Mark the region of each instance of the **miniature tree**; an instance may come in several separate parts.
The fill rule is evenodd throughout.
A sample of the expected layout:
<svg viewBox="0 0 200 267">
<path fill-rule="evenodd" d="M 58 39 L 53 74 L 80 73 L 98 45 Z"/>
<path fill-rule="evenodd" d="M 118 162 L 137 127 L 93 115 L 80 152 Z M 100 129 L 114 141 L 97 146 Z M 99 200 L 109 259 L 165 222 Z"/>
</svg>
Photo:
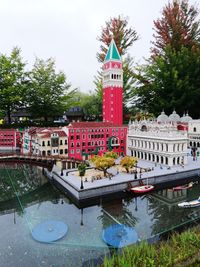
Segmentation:
<svg viewBox="0 0 200 267">
<path fill-rule="evenodd" d="M 137 159 L 136 157 L 126 156 L 120 161 L 120 165 L 126 169 L 127 173 L 129 173 L 130 168 L 131 168 L 137 163 Z"/>
<path fill-rule="evenodd" d="M 118 156 L 117 153 L 116 153 L 112 151 L 109 151 L 104 154 L 105 157 L 109 157 L 112 158 L 117 159 Z"/>
<path fill-rule="evenodd" d="M 115 165 L 115 159 L 107 156 L 105 155 L 101 156 L 94 156 L 91 160 L 97 170 L 103 171 L 104 175 L 105 177 L 107 173 L 107 169 L 108 169 L 113 166 Z"/>
<path fill-rule="evenodd" d="M 81 177 L 81 187 L 79 188 L 83 189 L 83 183 L 82 178 L 85 174 L 86 170 L 86 164 L 84 163 L 80 163 L 82 164 L 78 165 L 79 176 Z"/>
</svg>

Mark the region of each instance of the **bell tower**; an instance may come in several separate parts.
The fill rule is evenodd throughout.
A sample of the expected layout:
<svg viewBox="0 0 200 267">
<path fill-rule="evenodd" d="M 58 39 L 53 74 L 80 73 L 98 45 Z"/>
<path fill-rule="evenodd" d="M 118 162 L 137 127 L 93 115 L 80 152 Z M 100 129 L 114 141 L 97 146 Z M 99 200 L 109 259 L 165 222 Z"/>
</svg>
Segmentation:
<svg viewBox="0 0 200 267">
<path fill-rule="evenodd" d="M 103 121 L 106 122 L 110 122 L 114 124 L 122 125 L 123 123 L 123 79 L 122 60 L 115 43 L 113 39 L 112 39 L 105 58 L 103 66 Z"/>
</svg>

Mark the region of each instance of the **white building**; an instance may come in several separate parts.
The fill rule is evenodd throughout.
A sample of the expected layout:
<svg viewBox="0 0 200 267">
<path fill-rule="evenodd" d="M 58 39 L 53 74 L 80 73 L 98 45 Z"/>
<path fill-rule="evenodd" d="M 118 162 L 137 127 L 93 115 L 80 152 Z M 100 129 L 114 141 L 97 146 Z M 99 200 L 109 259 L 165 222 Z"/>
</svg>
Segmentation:
<svg viewBox="0 0 200 267">
<path fill-rule="evenodd" d="M 200 147 L 200 120 L 190 120 L 188 123 L 188 130 L 189 146 L 192 147 L 198 147 L 196 148 Z"/>
<path fill-rule="evenodd" d="M 134 156 L 140 159 L 147 160 L 155 163 L 160 164 L 171 166 L 182 164 L 187 164 L 187 149 L 188 139 L 186 131 L 177 131 L 177 121 L 181 118 L 174 112 L 168 117 L 163 111 L 156 121 L 139 121 L 130 122 L 127 137 L 127 155 Z"/>
</svg>

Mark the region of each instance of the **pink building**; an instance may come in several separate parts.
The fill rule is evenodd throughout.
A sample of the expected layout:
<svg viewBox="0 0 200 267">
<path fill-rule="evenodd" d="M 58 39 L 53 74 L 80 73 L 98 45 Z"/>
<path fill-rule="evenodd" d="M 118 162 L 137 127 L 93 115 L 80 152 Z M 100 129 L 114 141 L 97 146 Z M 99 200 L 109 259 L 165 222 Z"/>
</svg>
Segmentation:
<svg viewBox="0 0 200 267">
<path fill-rule="evenodd" d="M 126 144 L 127 126 L 118 125 L 107 122 L 73 122 L 68 127 L 68 154 L 69 158 L 82 159 L 88 159 L 93 155 L 102 154 L 106 152 L 111 150 L 115 152 L 119 155 L 126 155 Z"/>
<path fill-rule="evenodd" d="M 0 129 L 0 150 L 6 150 L 13 151 L 19 149 L 21 144 L 21 133 L 16 129 Z"/>
</svg>

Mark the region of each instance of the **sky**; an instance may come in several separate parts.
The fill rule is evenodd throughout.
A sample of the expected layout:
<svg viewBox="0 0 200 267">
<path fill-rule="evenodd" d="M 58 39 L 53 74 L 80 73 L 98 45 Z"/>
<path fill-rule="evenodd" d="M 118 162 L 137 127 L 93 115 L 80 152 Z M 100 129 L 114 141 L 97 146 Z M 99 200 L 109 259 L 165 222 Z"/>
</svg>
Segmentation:
<svg viewBox="0 0 200 267">
<path fill-rule="evenodd" d="M 96 54 L 99 50 L 100 44 L 96 37 L 101 35 L 101 29 L 110 18 L 122 15 L 128 18 L 128 26 L 133 28 L 139 36 L 139 40 L 135 42 L 128 52 L 134 59 L 138 63 L 142 63 L 149 55 L 153 32 L 153 21 L 161 17 L 161 12 L 163 8 L 168 2 L 168 0 L 66 0 L 0 0 L 0 53 L 9 55 L 14 46 L 21 48 L 21 54 L 29 69 L 31 69 L 37 57 L 45 60 L 51 57 L 55 60 L 57 70 L 63 71 L 67 77 L 67 81 L 72 84 L 72 88 L 78 88 L 84 92 L 94 91 L 94 77 L 102 65 L 96 60 Z M 190 0 L 189 4 L 195 4 L 197 0 Z"/>
</svg>

